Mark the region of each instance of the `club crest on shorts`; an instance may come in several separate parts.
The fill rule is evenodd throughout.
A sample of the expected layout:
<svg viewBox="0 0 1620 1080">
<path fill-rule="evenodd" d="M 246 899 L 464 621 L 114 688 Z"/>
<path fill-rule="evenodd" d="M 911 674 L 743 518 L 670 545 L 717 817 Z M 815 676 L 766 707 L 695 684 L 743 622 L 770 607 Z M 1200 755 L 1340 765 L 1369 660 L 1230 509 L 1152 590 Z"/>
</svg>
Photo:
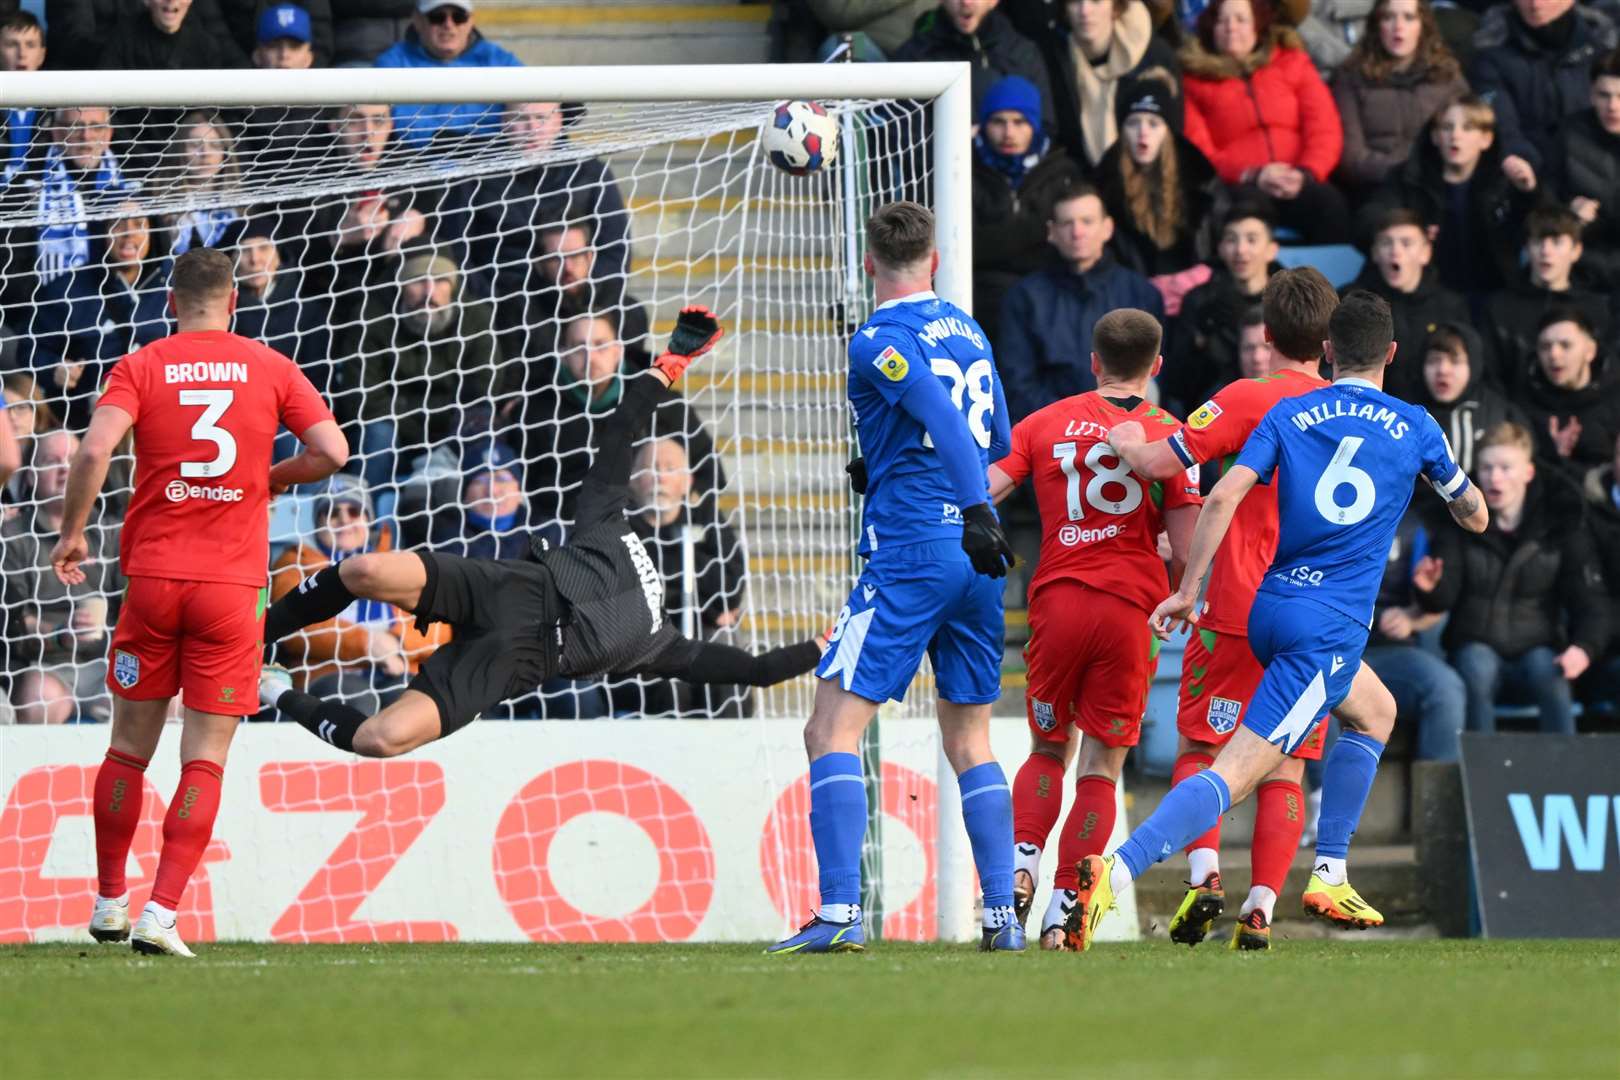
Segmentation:
<svg viewBox="0 0 1620 1080">
<path fill-rule="evenodd" d="M 1057 723 L 1055 712 L 1053 705 L 1031 697 L 1030 701 L 1033 718 L 1036 724 L 1042 731 L 1050 733 L 1055 730 Z"/>
<path fill-rule="evenodd" d="M 140 665 L 138 657 L 122 650 L 116 650 L 114 655 L 113 672 L 114 678 L 118 685 L 126 690 L 134 687 L 138 681 Z"/>
<path fill-rule="evenodd" d="M 1188 417 L 1187 426 L 1193 430 L 1201 430 L 1207 427 L 1223 413 L 1221 407 L 1213 401 L 1207 401 L 1196 410 Z"/>
<path fill-rule="evenodd" d="M 1235 700 L 1218 697 L 1214 697 L 1210 701 L 1207 712 L 1207 721 L 1211 729 L 1217 734 L 1224 735 L 1231 733 L 1237 725 L 1241 714 L 1242 703 Z"/>
</svg>

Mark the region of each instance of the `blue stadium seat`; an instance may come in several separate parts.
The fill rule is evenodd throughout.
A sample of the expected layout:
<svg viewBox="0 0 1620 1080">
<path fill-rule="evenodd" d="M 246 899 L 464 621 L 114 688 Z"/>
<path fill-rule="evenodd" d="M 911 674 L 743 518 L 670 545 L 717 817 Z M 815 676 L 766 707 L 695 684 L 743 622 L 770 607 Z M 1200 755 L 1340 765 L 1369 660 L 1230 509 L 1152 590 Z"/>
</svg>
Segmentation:
<svg viewBox="0 0 1620 1080">
<path fill-rule="evenodd" d="M 1306 246 L 1284 247 L 1279 250 L 1278 262 L 1286 267 L 1314 266 L 1337 288 L 1342 288 L 1355 280 L 1365 263 L 1365 257 L 1351 245 L 1324 245 L 1320 246 Z"/>
<path fill-rule="evenodd" d="M 1172 773 L 1176 756 L 1178 734 L 1176 720 L 1181 668 L 1187 638 L 1177 634 L 1162 644 L 1153 681 L 1151 685 L 1141 738 L 1137 752 L 1137 765 L 1145 774 L 1168 777 Z"/>
</svg>

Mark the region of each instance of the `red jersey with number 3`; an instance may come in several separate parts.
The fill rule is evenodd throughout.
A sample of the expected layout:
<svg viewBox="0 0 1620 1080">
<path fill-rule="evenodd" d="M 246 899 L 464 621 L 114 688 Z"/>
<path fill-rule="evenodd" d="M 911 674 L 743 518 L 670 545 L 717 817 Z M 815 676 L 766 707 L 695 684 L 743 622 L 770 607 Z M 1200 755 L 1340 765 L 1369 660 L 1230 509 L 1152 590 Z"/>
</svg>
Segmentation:
<svg viewBox="0 0 1620 1080">
<path fill-rule="evenodd" d="M 268 579 L 268 505 L 272 442 L 281 423 L 298 436 L 333 414 L 293 361 L 260 343 L 223 331 L 176 333 L 124 357 L 112 371 L 97 407 L 117 406 L 134 418 L 135 490 L 121 533 L 121 565 L 124 575 L 264 586 Z"/>
<path fill-rule="evenodd" d="M 1246 637 L 1249 612 L 1258 588 L 1276 552 L 1279 534 L 1279 519 L 1275 486 L 1263 482 L 1251 489 L 1238 508 L 1213 563 L 1200 625 L 1216 632 Z M 1241 379 L 1227 385 L 1189 416 L 1184 426 L 1172 435 L 1170 445 L 1184 465 L 1217 461 L 1228 468 L 1254 429 L 1277 402 L 1329 385 L 1317 376 L 1289 369 L 1252 379 Z"/>
<path fill-rule="evenodd" d="M 996 465 L 1016 483 L 1031 475 L 1044 531 L 1038 566 L 1030 588 L 1031 603 L 1042 585 L 1057 579 L 1075 580 L 1096 589 L 1112 593 L 1150 613 L 1170 592 L 1168 576 L 1157 546 L 1165 509 L 1200 504 L 1196 466 L 1172 482 L 1150 483 L 1133 474 L 1105 441 L 1110 426 L 1130 419 L 1142 423 L 1150 441 L 1168 438 L 1180 423 L 1175 417 L 1140 399 L 1126 399 L 1126 406 L 1092 391 L 1060 400 L 1026 417 L 1013 428 L 1010 453 Z"/>
</svg>

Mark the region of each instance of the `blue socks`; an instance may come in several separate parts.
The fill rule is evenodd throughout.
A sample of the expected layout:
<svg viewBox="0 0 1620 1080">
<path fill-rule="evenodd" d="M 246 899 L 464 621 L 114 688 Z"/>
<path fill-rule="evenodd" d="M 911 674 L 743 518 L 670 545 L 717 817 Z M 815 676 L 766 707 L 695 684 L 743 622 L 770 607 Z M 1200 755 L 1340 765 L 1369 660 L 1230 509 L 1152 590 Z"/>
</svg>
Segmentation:
<svg viewBox="0 0 1620 1080">
<path fill-rule="evenodd" d="M 967 770 L 958 776 L 963 820 L 969 838 L 980 880 L 985 910 L 1013 906 L 1012 881 L 1014 866 L 1012 791 L 998 762 L 990 761 Z"/>
<path fill-rule="evenodd" d="M 1186 778 L 1172 788 L 1151 815 L 1137 827 L 1115 853 L 1128 868 L 1133 880 L 1149 867 L 1170 857 L 1215 824 L 1231 805 L 1230 793 L 1224 780 L 1212 770 L 1207 769 Z"/>
<path fill-rule="evenodd" d="M 1322 797 L 1316 852 L 1318 856 L 1344 859 L 1372 786 L 1384 744 L 1360 732 L 1343 731 L 1330 751 L 1323 765 Z"/>
<path fill-rule="evenodd" d="M 867 794 L 859 757 L 850 753 L 828 753 L 810 762 L 810 826 L 819 869 L 820 896 L 823 905 L 859 905 L 861 896 L 861 853 L 867 822 Z M 1008 857 L 1010 862 L 1011 849 L 1009 840 Z"/>
</svg>

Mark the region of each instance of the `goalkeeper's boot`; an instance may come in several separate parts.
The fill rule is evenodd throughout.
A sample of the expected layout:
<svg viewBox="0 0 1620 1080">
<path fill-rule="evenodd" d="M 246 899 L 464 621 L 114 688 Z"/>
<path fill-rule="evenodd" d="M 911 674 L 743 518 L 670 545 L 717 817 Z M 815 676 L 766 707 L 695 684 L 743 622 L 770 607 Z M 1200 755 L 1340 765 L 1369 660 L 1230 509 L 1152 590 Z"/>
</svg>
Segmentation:
<svg viewBox="0 0 1620 1080">
<path fill-rule="evenodd" d="M 864 922 L 859 919 L 849 923 L 841 923 L 826 921 L 817 916 L 802 926 L 796 934 L 764 949 L 766 954 L 778 955 L 798 953 L 864 952 Z"/>
<path fill-rule="evenodd" d="M 97 896 L 88 930 L 93 939 L 102 943 L 116 943 L 128 940 L 130 933 L 130 923 L 128 915 L 128 893 L 121 897 L 113 899 Z"/>
<path fill-rule="evenodd" d="M 1006 917 L 999 927 L 983 927 L 979 951 L 1005 951 L 1020 952 L 1025 950 L 1027 942 L 1025 928 L 1015 917 Z M 1011 909 L 1002 908 L 1003 915 L 1013 916 Z"/>
<path fill-rule="evenodd" d="M 1329 885 L 1313 872 L 1303 897 L 1303 909 L 1307 915 L 1343 929 L 1361 930 L 1382 925 L 1384 921 L 1382 914 L 1365 901 L 1347 881 L 1338 885 Z"/>
<path fill-rule="evenodd" d="M 168 955 L 194 959 L 194 954 L 181 939 L 177 932 L 175 922 L 171 922 L 166 925 L 149 904 L 140 917 L 130 935 L 130 945 L 135 952 L 147 955 Z"/>
<path fill-rule="evenodd" d="M 285 668 L 274 664 L 265 664 L 261 670 L 259 682 L 259 699 L 262 709 L 271 710 L 275 709 L 282 694 L 293 688 L 291 675 Z"/>
<path fill-rule="evenodd" d="M 1077 903 L 1065 923 L 1065 934 L 1068 947 L 1075 951 L 1087 951 L 1092 945 L 1097 928 L 1107 913 L 1115 908 L 1114 893 L 1110 877 L 1117 856 L 1087 855 L 1078 862 Z"/>
<path fill-rule="evenodd" d="M 1219 873 L 1212 871 L 1201 884 L 1192 884 L 1169 925 L 1169 935 L 1172 941 L 1191 947 L 1201 943 L 1209 933 L 1214 921 L 1224 912 L 1224 892 Z"/>
<path fill-rule="evenodd" d="M 1266 950 L 1271 949 L 1271 928 L 1264 911 L 1257 907 L 1246 915 L 1241 916 L 1234 925 L 1232 937 L 1229 944 L 1229 949 L 1235 951 Z"/>
<path fill-rule="evenodd" d="M 1035 882 L 1029 871 L 1021 869 L 1014 870 L 1012 892 L 1014 912 L 1020 926 L 1027 926 L 1027 919 L 1032 906 L 1035 890 Z"/>
</svg>

